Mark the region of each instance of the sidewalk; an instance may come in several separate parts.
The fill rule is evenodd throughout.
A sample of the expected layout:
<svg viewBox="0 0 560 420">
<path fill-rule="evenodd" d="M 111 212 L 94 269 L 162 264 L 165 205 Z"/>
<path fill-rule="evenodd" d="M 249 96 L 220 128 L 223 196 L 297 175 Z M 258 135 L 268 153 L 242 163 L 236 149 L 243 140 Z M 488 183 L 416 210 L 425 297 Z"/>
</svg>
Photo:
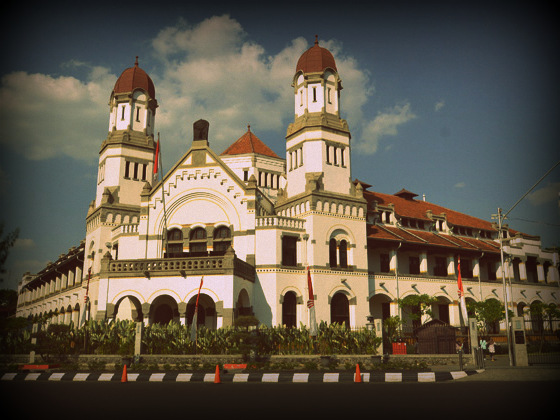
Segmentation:
<svg viewBox="0 0 560 420">
<path fill-rule="evenodd" d="M 494 362 L 487 359 L 484 369 L 478 369 L 472 364 L 466 364 L 461 370 L 459 365 L 451 364 L 431 367 L 430 371 L 418 372 L 414 371 L 388 372 L 380 371 L 362 372 L 362 382 L 397 382 L 490 381 L 560 381 L 560 365 L 540 365 L 524 367 L 514 367 L 510 366 L 508 355 L 499 355 Z M 312 371 L 308 372 L 271 372 L 249 371 L 242 370 L 236 373 L 225 370 L 220 373 L 222 382 L 354 382 L 355 372 L 351 371 L 329 372 Z M 122 374 L 118 372 L 64 372 L 56 370 L 42 371 L 25 371 L 0 373 L 0 381 L 91 381 L 112 382 L 121 381 Z M 216 374 L 207 372 L 198 371 L 190 373 L 168 372 L 128 372 L 128 381 L 135 382 L 214 382 Z"/>
<path fill-rule="evenodd" d="M 518 366 L 510 366 L 508 355 L 496 355 L 494 363 L 488 356 L 485 362 L 485 366 L 483 371 L 479 371 L 477 375 L 471 375 L 457 379 L 462 381 L 560 381 L 560 365 L 548 365 Z M 459 371 L 459 365 L 446 365 L 444 366 L 432 366 L 433 372 L 448 372 Z M 465 370 L 477 370 L 472 364 L 468 364 L 462 368 Z"/>
</svg>

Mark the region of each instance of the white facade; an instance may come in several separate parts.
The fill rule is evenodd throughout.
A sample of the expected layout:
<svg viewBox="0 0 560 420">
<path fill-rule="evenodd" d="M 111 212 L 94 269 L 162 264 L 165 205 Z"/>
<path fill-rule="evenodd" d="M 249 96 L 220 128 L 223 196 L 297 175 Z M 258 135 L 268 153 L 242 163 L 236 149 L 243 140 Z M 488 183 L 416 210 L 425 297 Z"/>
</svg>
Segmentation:
<svg viewBox="0 0 560 420">
<path fill-rule="evenodd" d="M 153 136 L 157 103 L 150 79 L 135 83 L 128 68 L 117 82 L 109 103 L 109 134 L 100 149 L 97 191 L 86 216 L 86 236 L 83 243 L 34 276 L 27 274 L 20 284 L 18 316 L 56 315 L 56 322 L 76 322 L 87 292 L 90 303 L 90 318 L 124 318 L 156 322 L 191 322 L 197 293 L 201 286 L 199 322 L 213 329 L 232 324 L 238 315 L 253 314 L 266 325 L 308 325 L 307 266 L 312 276 L 317 321 L 343 322 L 352 327 L 365 326 L 369 317 L 382 318 L 399 313 L 396 300 L 411 294 L 426 294 L 439 298 L 433 315 L 454 325 L 460 324 L 457 296 L 457 262 L 460 255 L 466 298 L 477 301 L 492 298 L 503 300 L 502 279 L 496 228 L 490 223 L 420 200 L 407 190 L 391 195 L 368 191 L 369 185 L 351 178 L 351 137 L 347 122 L 340 118 L 341 82 L 331 55 L 330 65 L 319 70 L 299 66 L 293 78 L 294 120 L 286 131 L 286 160 L 269 153 L 249 130 L 232 149 L 219 155 L 212 149 L 205 120 L 195 122 L 192 145 L 163 178 L 153 177 L 156 143 Z M 521 314 L 532 302 L 558 303 L 558 255 L 541 248 L 539 239 L 510 230 L 506 253 L 508 288 L 513 310 Z M 316 44 L 307 52 L 329 53 Z"/>
</svg>

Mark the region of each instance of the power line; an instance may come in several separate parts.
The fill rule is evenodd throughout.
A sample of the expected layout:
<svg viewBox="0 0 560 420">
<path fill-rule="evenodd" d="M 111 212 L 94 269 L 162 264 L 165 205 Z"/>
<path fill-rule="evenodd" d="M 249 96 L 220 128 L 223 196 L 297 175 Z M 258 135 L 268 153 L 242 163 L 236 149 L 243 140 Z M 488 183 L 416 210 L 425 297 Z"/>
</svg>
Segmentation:
<svg viewBox="0 0 560 420">
<path fill-rule="evenodd" d="M 520 221 L 533 223 L 545 225 L 555 227 L 560 227 L 560 224 L 556 224 L 542 221 L 538 221 L 520 218 L 514 218 L 510 217 L 507 219 L 511 220 L 515 220 Z"/>
</svg>

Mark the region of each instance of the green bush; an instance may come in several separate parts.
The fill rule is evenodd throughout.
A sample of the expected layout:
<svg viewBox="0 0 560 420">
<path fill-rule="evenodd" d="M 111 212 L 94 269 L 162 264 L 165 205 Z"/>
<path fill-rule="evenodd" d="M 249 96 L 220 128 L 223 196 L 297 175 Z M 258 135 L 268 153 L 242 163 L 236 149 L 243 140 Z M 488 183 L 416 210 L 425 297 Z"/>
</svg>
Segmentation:
<svg viewBox="0 0 560 420">
<path fill-rule="evenodd" d="M 290 328 L 283 326 L 270 327 L 262 326 L 249 330 L 255 323 L 255 317 L 247 317 L 242 320 L 242 326 L 226 327 L 215 330 L 202 327 L 198 327 L 196 343 L 190 340 L 190 327 L 172 322 L 166 325 L 153 324 L 145 327 L 142 339 L 143 352 L 149 354 L 231 354 L 258 355 L 321 354 L 325 355 L 338 354 L 374 354 L 381 341 L 373 332 L 365 329 L 351 330 L 343 325 L 320 323 L 317 337 L 310 337 L 308 328 L 302 325 L 298 328 Z M 37 341 L 35 349 L 46 360 L 63 359 L 68 355 L 86 350 L 91 354 L 118 354 L 124 356 L 133 356 L 137 324 L 132 321 L 91 321 L 77 330 L 71 325 L 54 324 L 43 326 L 36 335 Z M 29 352 L 31 336 L 27 324 L 10 330 L 5 327 L 9 338 L 2 337 L 3 348 L 15 350 L 6 353 Z"/>
</svg>

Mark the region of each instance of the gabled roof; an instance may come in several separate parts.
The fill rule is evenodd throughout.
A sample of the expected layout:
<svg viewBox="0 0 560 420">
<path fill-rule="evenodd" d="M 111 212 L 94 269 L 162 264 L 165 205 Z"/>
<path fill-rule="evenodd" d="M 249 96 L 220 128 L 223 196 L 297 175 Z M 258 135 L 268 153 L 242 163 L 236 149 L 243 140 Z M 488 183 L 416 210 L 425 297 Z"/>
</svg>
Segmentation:
<svg viewBox="0 0 560 420">
<path fill-rule="evenodd" d="M 220 156 L 229 155 L 254 154 L 258 154 L 279 159 L 281 158 L 258 138 L 250 129 L 250 125 L 248 125 L 248 131 L 224 151 Z"/>
</svg>

